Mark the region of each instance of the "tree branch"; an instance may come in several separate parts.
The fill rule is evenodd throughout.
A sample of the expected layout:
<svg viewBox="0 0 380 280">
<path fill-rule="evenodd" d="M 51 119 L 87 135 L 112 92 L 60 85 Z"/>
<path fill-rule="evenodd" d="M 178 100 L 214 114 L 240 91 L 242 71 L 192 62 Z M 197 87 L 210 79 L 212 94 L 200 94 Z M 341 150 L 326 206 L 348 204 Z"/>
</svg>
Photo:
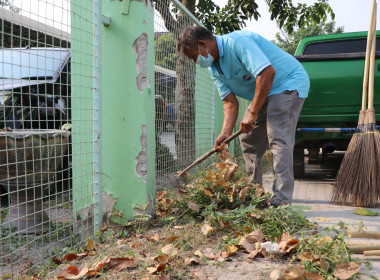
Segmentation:
<svg viewBox="0 0 380 280">
<path fill-rule="evenodd" d="M 165 24 L 165 26 L 168 30 L 168 31 L 172 33 L 175 39 L 177 40 L 179 35 L 177 24 L 177 22 L 172 16 L 170 12 L 169 5 L 169 0 L 160 0 L 156 2 L 155 7 L 156 9 L 160 14 Z"/>
</svg>

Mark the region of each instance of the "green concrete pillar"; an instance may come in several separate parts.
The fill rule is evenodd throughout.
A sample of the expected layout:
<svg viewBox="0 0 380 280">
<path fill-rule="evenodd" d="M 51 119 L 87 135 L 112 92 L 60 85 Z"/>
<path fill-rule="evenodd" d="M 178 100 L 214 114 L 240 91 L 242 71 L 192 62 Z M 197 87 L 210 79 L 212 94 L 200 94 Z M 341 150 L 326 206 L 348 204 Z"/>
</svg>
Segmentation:
<svg viewBox="0 0 380 280">
<path fill-rule="evenodd" d="M 82 2 L 82 5 L 77 5 L 72 3 L 71 8 L 71 105 L 72 135 L 71 139 L 72 145 L 72 175 L 73 205 L 74 219 L 84 220 L 91 219 L 93 216 L 93 146 L 93 130 L 94 126 L 93 117 L 93 68 L 94 62 L 93 39 L 93 4 L 90 2 Z M 85 226 L 90 228 L 90 222 Z"/>
<path fill-rule="evenodd" d="M 116 201 L 113 205 L 111 221 L 121 224 L 125 224 L 137 214 L 141 214 L 139 209 L 146 207 L 144 214 L 153 214 L 155 210 L 155 147 L 154 128 L 155 110 L 154 101 L 154 9 L 150 0 L 125 0 L 121 1 L 111 0 L 103 0 L 103 15 L 111 19 L 110 24 L 103 26 L 102 41 L 102 89 L 102 151 L 103 195 L 110 195 Z"/>
</svg>

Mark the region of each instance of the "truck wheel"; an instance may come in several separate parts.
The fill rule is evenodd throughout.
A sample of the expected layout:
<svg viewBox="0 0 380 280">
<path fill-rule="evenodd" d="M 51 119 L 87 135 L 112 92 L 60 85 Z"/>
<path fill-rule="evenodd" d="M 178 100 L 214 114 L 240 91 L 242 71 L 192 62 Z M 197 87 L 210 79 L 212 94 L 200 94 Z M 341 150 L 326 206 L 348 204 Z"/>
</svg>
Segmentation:
<svg viewBox="0 0 380 280">
<path fill-rule="evenodd" d="M 305 174 L 305 166 L 304 153 L 304 149 L 302 148 L 294 148 L 293 157 L 293 162 L 294 178 L 303 178 Z"/>
</svg>

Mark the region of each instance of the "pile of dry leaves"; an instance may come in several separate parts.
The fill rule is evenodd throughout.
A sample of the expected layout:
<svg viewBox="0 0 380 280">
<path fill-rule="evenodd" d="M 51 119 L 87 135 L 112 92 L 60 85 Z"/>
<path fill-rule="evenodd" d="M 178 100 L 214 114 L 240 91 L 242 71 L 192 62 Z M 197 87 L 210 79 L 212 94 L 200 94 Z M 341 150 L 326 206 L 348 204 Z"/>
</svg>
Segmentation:
<svg viewBox="0 0 380 280">
<path fill-rule="evenodd" d="M 80 279 L 96 277 L 111 273 L 110 279 L 158 279 L 170 279 L 174 274 L 176 279 L 191 279 L 190 268 L 200 265 L 220 264 L 230 260 L 253 261 L 258 258 L 282 260 L 288 263 L 284 268 L 273 270 L 269 277 L 273 280 L 297 280 L 310 279 L 314 280 L 325 279 L 348 279 L 359 272 L 360 265 L 352 261 L 344 243 L 343 234 L 337 234 L 334 238 L 324 237 L 315 231 L 306 237 L 300 237 L 299 231 L 312 229 L 311 225 L 304 216 L 290 207 L 277 208 L 267 207 L 269 196 L 260 185 L 247 183 L 246 173 L 240 172 L 237 164 L 231 160 L 228 152 L 224 151 L 222 155 L 224 161 L 216 163 L 189 184 L 178 189 L 176 193 L 165 191 L 157 192 L 156 209 L 157 221 L 166 219 L 168 223 L 160 228 L 151 228 L 148 221 L 145 228 L 126 227 L 126 237 L 118 238 L 116 234 L 109 237 L 108 242 L 100 242 L 96 245 L 90 238 L 81 253 L 69 253 L 62 258 L 54 257 L 53 262 L 58 266 L 55 272 L 55 279 Z"/>
</svg>

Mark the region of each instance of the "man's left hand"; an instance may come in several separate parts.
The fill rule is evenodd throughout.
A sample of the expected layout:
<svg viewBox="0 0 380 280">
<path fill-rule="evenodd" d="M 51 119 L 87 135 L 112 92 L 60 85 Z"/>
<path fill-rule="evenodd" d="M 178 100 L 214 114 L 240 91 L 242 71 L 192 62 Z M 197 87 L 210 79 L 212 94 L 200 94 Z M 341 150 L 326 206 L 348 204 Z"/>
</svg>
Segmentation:
<svg viewBox="0 0 380 280">
<path fill-rule="evenodd" d="M 243 119 L 240 124 L 240 130 L 244 133 L 249 133 L 254 127 L 254 125 L 257 119 L 257 115 L 252 113 L 253 112 L 248 111 L 245 115 Z"/>
</svg>

